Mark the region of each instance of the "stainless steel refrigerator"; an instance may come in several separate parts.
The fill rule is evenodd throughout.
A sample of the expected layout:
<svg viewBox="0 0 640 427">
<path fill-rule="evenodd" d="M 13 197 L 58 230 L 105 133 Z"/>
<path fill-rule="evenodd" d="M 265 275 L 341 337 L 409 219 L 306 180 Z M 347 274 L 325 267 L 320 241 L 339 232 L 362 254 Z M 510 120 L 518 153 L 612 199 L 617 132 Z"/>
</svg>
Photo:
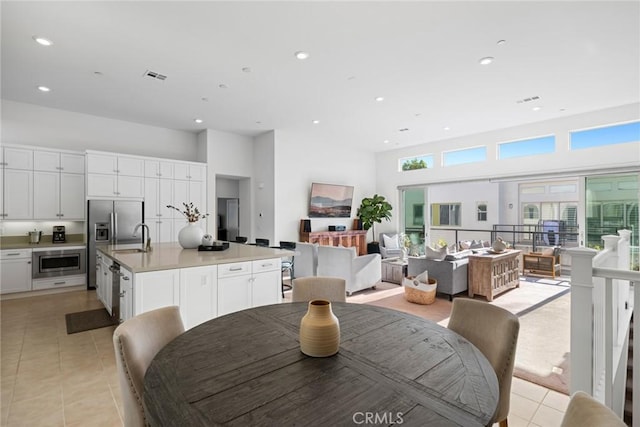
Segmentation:
<svg viewBox="0 0 640 427">
<path fill-rule="evenodd" d="M 144 215 L 144 206 L 143 201 L 88 200 L 88 204 L 87 256 L 87 287 L 95 290 L 96 280 L 96 245 L 102 243 L 118 244 L 143 243 L 143 228 L 140 229 L 137 237 L 132 237 L 135 226 L 143 221 Z"/>
</svg>

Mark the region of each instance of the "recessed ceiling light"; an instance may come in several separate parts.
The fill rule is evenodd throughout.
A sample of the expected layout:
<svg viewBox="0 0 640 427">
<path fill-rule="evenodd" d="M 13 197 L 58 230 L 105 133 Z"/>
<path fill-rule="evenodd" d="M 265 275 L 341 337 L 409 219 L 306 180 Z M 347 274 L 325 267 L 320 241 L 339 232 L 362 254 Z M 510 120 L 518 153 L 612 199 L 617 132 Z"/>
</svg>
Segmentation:
<svg viewBox="0 0 640 427">
<path fill-rule="evenodd" d="M 443 128 L 445 131 L 449 131 L 450 129 L 451 128 L 447 126 Z"/>
<path fill-rule="evenodd" d="M 294 54 L 297 59 L 304 60 L 308 58 L 310 56 L 308 52 L 300 51 L 298 51 Z"/>
<path fill-rule="evenodd" d="M 218 87 L 222 89 L 226 89 L 229 87 L 225 84 L 219 84 Z"/>
<path fill-rule="evenodd" d="M 379 96 L 375 98 L 375 101 L 380 102 L 384 101 L 384 97 L 380 96 Z"/>
<path fill-rule="evenodd" d="M 37 36 L 33 36 L 33 40 L 37 42 L 39 44 L 43 46 L 49 46 L 53 45 L 53 42 L 51 40 L 41 37 Z"/>
<path fill-rule="evenodd" d="M 318 124 L 321 122 L 318 120 L 313 120 L 312 123 L 314 124 Z"/>
<path fill-rule="evenodd" d="M 479 62 L 482 65 L 486 65 L 490 64 L 494 61 L 494 57 L 484 57 L 480 59 Z"/>
<path fill-rule="evenodd" d="M 384 144 L 388 144 L 390 141 L 387 139 L 386 138 L 383 142 Z"/>
<path fill-rule="evenodd" d="M 539 111 L 542 107 L 540 106 L 536 106 L 531 108 L 533 109 L 531 110 L 535 111 Z"/>
<path fill-rule="evenodd" d="M 498 41 L 497 40 L 497 45 L 504 45 L 506 42 L 506 40 L 502 39 Z"/>
<path fill-rule="evenodd" d="M 48 87 L 44 86 L 39 86 L 36 88 L 42 92 L 49 92 L 52 90 Z"/>
<path fill-rule="evenodd" d="M 194 122 L 199 124 L 203 122 L 203 120 L 198 118 L 197 118 L 193 120 L 195 121 Z"/>
</svg>

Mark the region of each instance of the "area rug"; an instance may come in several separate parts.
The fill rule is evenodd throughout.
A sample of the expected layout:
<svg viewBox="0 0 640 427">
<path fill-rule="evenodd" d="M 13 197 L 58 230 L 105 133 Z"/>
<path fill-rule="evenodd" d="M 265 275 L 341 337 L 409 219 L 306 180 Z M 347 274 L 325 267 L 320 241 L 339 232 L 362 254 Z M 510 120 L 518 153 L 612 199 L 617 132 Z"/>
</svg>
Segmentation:
<svg viewBox="0 0 640 427">
<path fill-rule="evenodd" d="M 118 319 L 113 319 L 109 314 L 106 309 L 101 308 L 85 311 L 65 314 L 67 334 L 72 334 L 89 330 L 101 328 L 119 324 Z"/>
<path fill-rule="evenodd" d="M 521 324 L 515 363 L 514 376 L 565 394 L 569 394 L 570 298 L 570 285 L 567 281 L 523 277 L 518 288 L 510 290 L 494 298 L 493 304 L 506 309 L 519 316 Z M 443 326 L 448 324 L 451 308 L 451 304 L 446 297 L 439 295 L 431 306 L 409 303 L 404 297 L 403 287 L 382 282 L 376 289 L 359 292 L 347 298 L 347 302 L 362 303 L 390 308 L 419 316 L 436 322 Z M 485 297 L 477 297 L 479 301 Z"/>
</svg>

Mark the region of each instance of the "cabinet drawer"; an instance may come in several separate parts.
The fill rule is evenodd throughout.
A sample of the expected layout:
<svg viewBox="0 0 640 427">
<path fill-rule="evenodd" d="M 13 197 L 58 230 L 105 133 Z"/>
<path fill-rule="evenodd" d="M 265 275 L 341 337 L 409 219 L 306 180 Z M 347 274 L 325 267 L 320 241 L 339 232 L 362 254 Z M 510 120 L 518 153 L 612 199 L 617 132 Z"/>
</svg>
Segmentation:
<svg viewBox="0 0 640 427">
<path fill-rule="evenodd" d="M 272 259 L 256 260 L 252 261 L 252 269 L 253 273 L 257 273 L 261 272 L 270 271 L 281 270 L 281 258 L 274 258 Z"/>
<path fill-rule="evenodd" d="M 68 276 L 53 278 L 41 279 L 37 279 L 32 281 L 32 290 L 39 290 L 46 289 L 59 288 L 71 286 L 84 285 L 86 284 L 86 275 L 75 275 L 73 276 Z"/>
<path fill-rule="evenodd" d="M 11 259 L 32 258 L 32 249 L 18 249 L 14 250 L 0 250 L 0 260 Z"/>
<path fill-rule="evenodd" d="M 218 278 L 227 277 L 232 277 L 234 276 L 251 274 L 251 262 L 238 262 L 240 263 L 222 264 L 218 265 Z"/>
</svg>

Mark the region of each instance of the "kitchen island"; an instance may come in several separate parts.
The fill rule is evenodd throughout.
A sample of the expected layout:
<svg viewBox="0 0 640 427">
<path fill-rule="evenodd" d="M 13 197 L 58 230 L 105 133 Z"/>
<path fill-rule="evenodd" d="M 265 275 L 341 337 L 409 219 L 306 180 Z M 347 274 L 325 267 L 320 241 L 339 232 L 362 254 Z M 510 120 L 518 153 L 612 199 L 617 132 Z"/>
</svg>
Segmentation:
<svg viewBox="0 0 640 427">
<path fill-rule="evenodd" d="M 186 328 L 190 328 L 218 316 L 252 307 L 282 302 L 281 293 L 281 258 L 291 255 L 290 251 L 229 242 L 229 248 L 221 251 L 199 251 L 195 249 L 184 249 L 176 243 L 160 243 L 152 246 L 151 252 L 133 252 L 141 245 L 97 245 L 96 273 L 97 277 L 97 295 L 110 313 L 122 321 L 144 312 L 169 305 L 178 305 Z"/>
</svg>

